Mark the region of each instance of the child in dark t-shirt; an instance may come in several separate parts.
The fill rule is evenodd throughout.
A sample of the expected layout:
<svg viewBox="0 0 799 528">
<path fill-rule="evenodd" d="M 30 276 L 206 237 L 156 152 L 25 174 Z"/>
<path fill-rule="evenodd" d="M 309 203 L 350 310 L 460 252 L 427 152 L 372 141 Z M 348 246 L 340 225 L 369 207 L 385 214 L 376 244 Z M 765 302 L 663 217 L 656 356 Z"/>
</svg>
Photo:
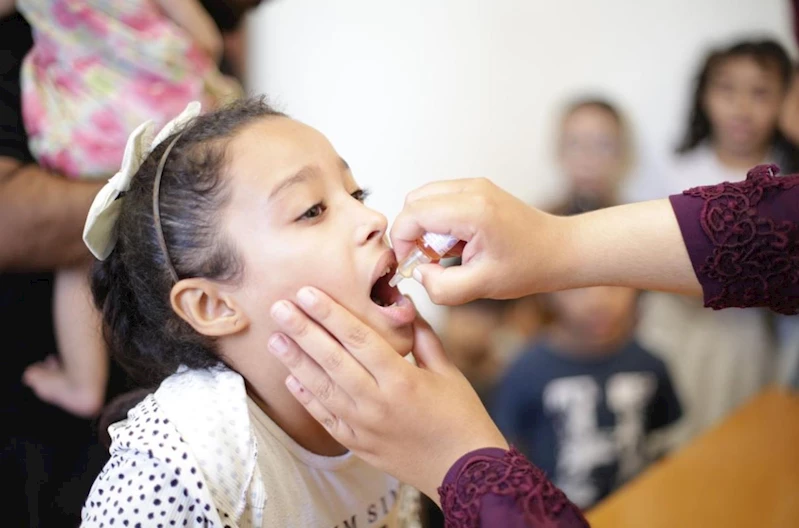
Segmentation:
<svg viewBox="0 0 799 528">
<path fill-rule="evenodd" d="M 632 340 L 638 292 L 627 288 L 597 287 L 553 293 L 546 297 L 554 320 L 542 338 L 535 342 L 509 367 L 498 388 L 493 407 L 495 419 L 509 441 L 517 446 L 559 486 L 573 502 L 587 509 L 641 471 L 654 457 L 646 446 L 651 432 L 673 423 L 681 416 L 681 408 L 665 364 Z"/>
</svg>

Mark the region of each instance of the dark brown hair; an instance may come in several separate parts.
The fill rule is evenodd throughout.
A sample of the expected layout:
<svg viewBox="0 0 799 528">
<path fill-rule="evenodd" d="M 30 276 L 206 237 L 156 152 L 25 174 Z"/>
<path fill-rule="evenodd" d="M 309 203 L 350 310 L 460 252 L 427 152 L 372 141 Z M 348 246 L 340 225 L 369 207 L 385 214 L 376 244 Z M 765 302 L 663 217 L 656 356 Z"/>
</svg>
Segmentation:
<svg viewBox="0 0 799 528">
<path fill-rule="evenodd" d="M 272 108 L 260 97 L 235 102 L 223 108 L 197 117 L 158 145 L 148 156 L 132 180 L 131 187 L 124 195 L 117 225 L 118 242 L 107 260 L 95 262 L 92 273 L 91 284 L 94 301 L 103 317 L 103 334 L 113 357 L 137 384 L 144 387 L 154 387 L 182 365 L 192 368 L 209 368 L 220 362 L 214 340 L 198 333 L 172 310 L 170 292 L 174 282 L 158 237 L 153 210 L 153 188 L 157 167 L 168 145 L 178 138 L 164 164 L 159 193 L 160 221 L 171 261 L 179 277 L 203 277 L 221 281 L 237 281 L 244 272 L 236 248 L 219 230 L 221 212 L 229 198 L 229 179 L 224 176 L 228 166 L 227 145 L 233 137 L 248 125 L 260 119 L 284 115 Z M 127 408 L 136 401 L 121 398 Z M 102 424 L 111 423 L 107 415 L 100 419 Z M 121 409 L 105 411 L 119 414 Z"/>
<path fill-rule="evenodd" d="M 688 123 L 684 136 L 676 151 L 683 154 L 692 150 L 711 137 L 712 132 L 710 120 L 704 108 L 703 100 L 712 74 L 721 64 L 732 58 L 747 57 L 757 62 L 761 67 L 776 69 L 783 87 L 787 92 L 794 74 L 794 68 L 790 58 L 785 49 L 774 39 L 742 41 L 723 49 L 712 50 L 708 53 L 696 79 Z M 776 127 L 772 142 L 779 163 L 783 165 L 783 172 L 791 172 L 799 168 L 799 151 Z"/>
</svg>

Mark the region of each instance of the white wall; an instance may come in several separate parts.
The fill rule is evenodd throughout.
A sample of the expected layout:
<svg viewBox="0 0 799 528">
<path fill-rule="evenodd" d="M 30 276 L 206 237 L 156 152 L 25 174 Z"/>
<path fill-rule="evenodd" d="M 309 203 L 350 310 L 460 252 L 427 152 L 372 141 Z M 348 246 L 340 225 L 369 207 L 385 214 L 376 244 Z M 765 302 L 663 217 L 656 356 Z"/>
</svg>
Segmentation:
<svg viewBox="0 0 799 528">
<path fill-rule="evenodd" d="M 636 131 L 641 171 L 655 171 L 681 131 L 694 72 L 707 47 L 733 38 L 763 34 L 778 38 L 793 51 L 789 0 L 403 0 L 271 0 L 252 15 L 248 27 L 252 52 L 250 86 L 254 92 L 266 92 L 281 109 L 324 132 L 349 162 L 359 183 L 374 190 L 371 204 L 393 219 L 408 191 L 430 180 L 486 175 L 521 198 L 540 205 L 555 197 L 560 190 L 551 157 L 553 127 L 564 98 L 587 91 L 603 93 L 620 102 Z M 401 287 L 412 294 L 422 312 L 436 324 L 441 314 L 413 284 Z"/>
</svg>

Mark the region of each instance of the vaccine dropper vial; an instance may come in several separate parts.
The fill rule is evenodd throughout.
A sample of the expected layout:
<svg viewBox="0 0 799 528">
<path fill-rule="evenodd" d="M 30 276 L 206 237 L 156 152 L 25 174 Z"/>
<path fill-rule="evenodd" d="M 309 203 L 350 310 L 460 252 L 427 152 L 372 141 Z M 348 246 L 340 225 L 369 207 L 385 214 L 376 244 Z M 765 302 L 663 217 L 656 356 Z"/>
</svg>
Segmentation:
<svg viewBox="0 0 799 528">
<path fill-rule="evenodd" d="M 407 257 L 400 262 L 396 272 L 389 283 L 391 287 L 395 287 L 399 282 L 405 278 L 410 278 L 415 268 L 419 265 L 438 261 L 442 258 L 456 245 L 459 240 L 454 236 L 432 233 L 427 232 L 416 241 L 416 246 Z"/>
</svg>

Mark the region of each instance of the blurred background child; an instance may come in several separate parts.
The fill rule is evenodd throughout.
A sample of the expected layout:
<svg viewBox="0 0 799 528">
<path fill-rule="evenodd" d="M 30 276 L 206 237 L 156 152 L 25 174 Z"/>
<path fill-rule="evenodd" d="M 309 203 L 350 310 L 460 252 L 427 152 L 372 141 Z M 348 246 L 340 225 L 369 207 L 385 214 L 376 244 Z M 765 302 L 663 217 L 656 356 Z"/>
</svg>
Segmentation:
<svg viewBox="0 0 799 528">
<path fill-rule="evenodd" d="M 631 166 L 632 152 L 630 133 L 620 110 L 611 102 L 602 98 L 582 97 L 567 105 L 562 115 L 558 132 L 557 160 L 561 175 L 566 184 L 566 195 L 563 202 L 549 208 L 553 213 L 580 212 L 618 204 L 619 190 Z"/>
<path fill-rule="evenodd" d="M 665 364 L 633 340 L 638 292 L 627 288 L 596 287 L 554 293 L 547 296 L 553 320 L 542 337 L 530 346 L 507 370 L 498 388 L 493 407 L 497 423 L 506 437 L 536 463 L 579 507 L 588 508 L 641 471 L 658 453 L 653 453 L 649 443 L 653 432 L 675 422 L 681 416 L 681 408 Z"/>
<path fill-rule="evenodd" d="M 75 1 L 65 0 L 18 0 L 17 7 L 33 28 L 34 45 L 23 62 L 21 77 L 24 121 L 31 152 L 41 165 L 74 179 L 110 177 L 119 168 L 127 136 L 140 123 L 150 118 L 160 126 L 179 113 L 190 100 L 201 100 L 208 109 L 242 94 L 238 82 L 221 74 L 217 65 L 222 56 L 223 42 L 219 28 L 198 0 L 134 0 L 123 2 L 108 0 Z M 85 265 L 58 271 L 54 287 L 54 314 L 59 355 L 27 367 L 23 379 L 40 398 L 81 416 L 94 416 L 103 404 L 108 376 L 108 359 L 100 333 L 99 316 L 90 304 Z"/>
<path fill-rule="evenodd" d="M 497 381 L 509 365 L 528 342 L 537 334 L 542 322 L 542 310 L 537 295 L 516 300 L 502 300 L 480 299 L 462 305 L 449 307 L 441 331 L 442 340 L 451 359 L 472 384 L 486 407 L 490 408 Z"/>
<path fill-rule="evenodd" d="M 689 119 L 686 125 L 685 136 L 669 169 L 659 184 L 663 196 L 696 186 L 743 180 L 748 170 L 759 163 L 778 163 L 786 173 L 797 168 L 797 149 L 781 132 L 778 125 L 782 108 L 792 80 L 793 67 L 784 47 L 771 40 L 745 40 L 708 54 L 698 73 Z M 774 367 L 777 348 L 771 315 L 767 311 L 747 310 L 712 311 L 703 308 L 701 300 L 659 293 L 648 293 L 642 301 L 642 317 L 639 336 L 643 343 L 662 353 L 674 372 L 677 387 L 686 409 L 686 417 L 675 440 L 681 443 L 691 439 L 751 397 L 774 379 Z"/>
</svg>

